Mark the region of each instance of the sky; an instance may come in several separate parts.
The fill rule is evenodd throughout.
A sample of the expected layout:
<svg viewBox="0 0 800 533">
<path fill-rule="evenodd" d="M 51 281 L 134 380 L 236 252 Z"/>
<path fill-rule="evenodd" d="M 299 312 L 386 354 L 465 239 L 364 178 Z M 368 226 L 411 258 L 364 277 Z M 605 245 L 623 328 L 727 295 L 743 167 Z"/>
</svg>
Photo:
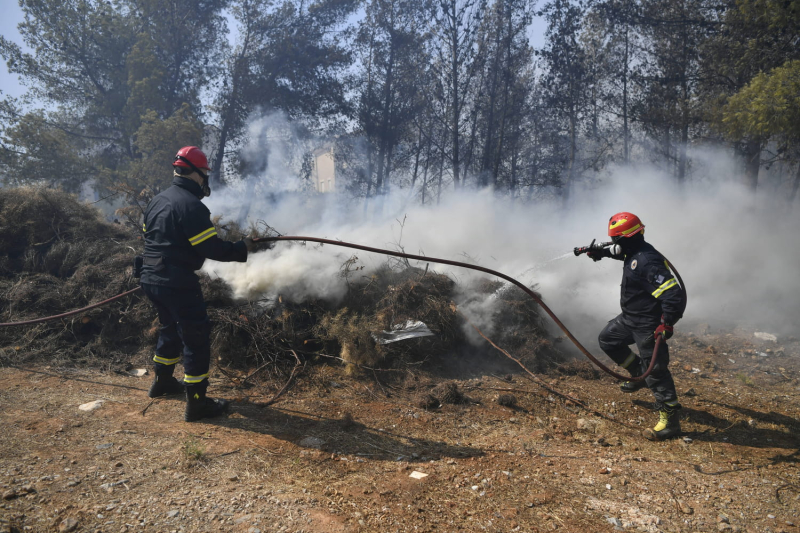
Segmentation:
<svg viewBox="0 0 800 533">
<path fill-rule="evenodd" d="M 17 25 L 23 21 L 23 12 L 16 0 L 0 0 L 0 11 L 3 15 L 0 19 L 0 35 L 21 45 L 23 44 L 22 38 L 17 29 Z M 19 97 L 25 92 L 25 88 L 20 83 L 16 75 L 10 74 L 4 61 L 0 61 L 0 89 L 6 96 Z"/>
</svg>

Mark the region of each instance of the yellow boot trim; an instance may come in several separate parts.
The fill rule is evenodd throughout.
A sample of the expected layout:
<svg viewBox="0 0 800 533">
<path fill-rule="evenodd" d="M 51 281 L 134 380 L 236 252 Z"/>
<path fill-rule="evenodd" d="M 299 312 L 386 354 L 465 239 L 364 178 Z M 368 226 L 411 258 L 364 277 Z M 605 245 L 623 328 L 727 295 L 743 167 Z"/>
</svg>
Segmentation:
<svg viewBox="0 0 800 533">
<path fill-rule="evenodd" d="M 664 430 L 667 426 L 669 419 L 670 413 L 662 410 L 658 412 L 660 417 L 659 421 L 653 429 L 654 432 L 658 432 Z"/>
</svg>

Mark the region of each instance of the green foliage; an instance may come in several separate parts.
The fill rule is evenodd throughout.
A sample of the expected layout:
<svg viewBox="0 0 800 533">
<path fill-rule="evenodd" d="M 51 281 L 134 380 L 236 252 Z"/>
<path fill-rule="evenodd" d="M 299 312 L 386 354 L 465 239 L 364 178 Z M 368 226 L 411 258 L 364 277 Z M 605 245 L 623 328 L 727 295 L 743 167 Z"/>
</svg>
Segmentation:
<svg viewBox="0 0 800 533">
<path fill-rule="evenodd" d="M 704 104 L 708 120 L 720 130 L 735 140 L 762 135 L 756 131 L 766 126 L 752 127 L 756 124 L 745 125 L 746 120 L 732 116 L 741 113 L 743 104 L 754 95 L 752 89 L 745 90 L 750 96 L 740 96 L 734 104 L 728 103 L 728 98 L 745 89 L 748 84 L 753 87 L 765 84 L 765 73 L 777 68 L 788 66 L 788 62 L 800 58 L 795 44 L 800 36 L 800 15 L 798 2 L 776 2 L 772 0 L 738 0 L 730 3 L 722 18 L 723 23 L 718 31 L 703 44 L 703 68 L 708 75 L 703 78 Z"/>
<path fill-rule="evenodd" d="M 112 3 L 100 0 L 26 0 L 20 4 L 27 17 L 18 27 L 25 42 L 34 52 L 25 54 L 18 45 L 4 38 L 0 39 L 0 53 L 8 62 L 9 70 L 29 81 L 32 95 L 42 100 L 73 108 L 93 109 L 112 115 L 124 101 L 119 99 L 119 95 L 124 89 L 126 75 L 124 58 L 132 43 L 133 35 L 125 10 L 119 2 Z"/>
<path fill-rule="evenodd" d="M 0 53 L 7 61 L 10 71 L 20 76 L 31 89 L 27 97 L 47 104 L 45 109 L 3 121 L 3 151 L 0 156 L 6 182 L 19 183 L 46 181 L 74 191 L 85 181 L 97 178 L 102 186 L 120 181 L 136 192 L 147 187 L 158 190 L 170 174 L 169 167 L 178 147 L 189 144 L 200 144 L 202 127 L 197 118 L 200 108 L 198 94 L 214 71 L 212 60 L 219 48 L 224 20 L 219 14 L 225 0 L 26 0 L 20 4 L 27 18 L 18 27 L 32 53 L 25 53 L 18 45 L 0 36 Z"/>
<path fill-rule="evenodd" d="M 426 72 L 421 66 L 430 62 L 430 57 L 426 52 L 427 37 L 424 33 L 428 13 L 424 2 L 406 4 L 383 0 L 373 0 L 366 5 L 365 16 L 360 25 L 356 36 L 355 47 L 368 66 L 354 82 L 358 90 L 357 128 L 364 136 L 370 152 L 376 154 L 372 168 L 362 170 L 372 184 L 372 170 L 375 174 L 375 189 L 381 193 L 388 185 L 389 171 L 402 169 L 402 163 L 392 156 L 403 145 L 411 145 L 418 136 L 418 127 L 412 123 L 425 103 L 421 95 Z"/>
<path fill-rule="evenodd" d="M 359 0 L 322 0 L 311 3 L 300 0 L 234 0 L 229 8 L 236 21 L 240 38 L 233 48 L 224 47 L 221 75 L 216 82 L 214 109 L 220 116 L 220 136 L 214 151 L 213 174 L 219 175 L 228 144 L 240 143 L 246 136 L 245 125 L 253 113 L 279 109 L 292 118 L 302 118 L 309 123 L 319 123 L 344 113 L 347 109 L 343 71 L 351 64 L 350 54 L 343 44 L 344 34 L 336 30 L 359 5 Z"/>
<path fill-rule="evenodd" d="M 130 190 L 137 192 L 147 188 L 153 194 L 157 194 L 170 185 L 172 178 L 171 165 L 176 153 L 182 146 L 191 145 L 200 146 L 202 138 L 202 126 L 193 114 L 188 104 L 184 105 L 168 118 L 162 121 L 154 110 L 149 111 L 141 117 L 141 125 L 133 136 L 134 148 L 136 156 L 129 164 L 115 172 L 106 172 L 101 181 L 103 185 L 110 188 L 119 184 Z"/>
<path fill-rule="evenodd" d="M 5 185 L 18 185 L 35 182 L 57 185 L 70 192 L 77 192 L 80 188 L 81 183 L 92 176 L 93 158 L 83 153 L 87 146 L 82 139 L 71 134 L 68 125 L 63 124 L 59 127 L 50 122 L 43 111 L 34 111 L 17 118 L 2 134 L 2 143 L 5 149 L 0 154 L 0 163 L 4 169 L 2 180 Z"/>
<path fill-rule="evenodd" d="M 310 159 L 296 156 L 322 144 L 314 136 L 335 132 L 337 151 L 342 190 L 368 196 L 407 184 L 425 202 L 448 186 L 485 186 L 516 197 L 539 198 L 568 192 L 571 182 L 596 176 L 614 159 L 655 161 L 681 179 L 691 177 L 691 144 L 722 141 L 741 153 L 748 179 L 755 186 L 764 158 L 796 160 L 798 146 L 798 62 L 800 58 L 800 2 L 779 0 L 619 0 L 546 0 L 538 8 L 524 0 L 20 0 L 25 17 L 19 27 L 26 49 L 0 35 L 0 55 L 30 89 L 22 101 L 0 100 L 0 174 L 5 184 L 45 183 L 73 191 L 89 180 L 105 188 L 120 186 L 132 195 L 157 193 L 169 183 L 170 163 L 177 147 L 206 141 L 214 178 L 222 176 L 223 160 L 240 175 L 260 170 L 265 161 L 247 160 L 248 124 L 256 114 L 282 114 L 292 121 L 291 161 L 306 178 L 311 174 Z M 531 22 L 535 13 L 546 21 L 545 44 L 535 52 L 531 46 Z M 228 44 L 225 11 L 236 22 L 237 43 Z M 203 136 L 211 120 L 215 121 L 214 139 Z M 779 144 L 769 154 L 761 149 L 774 140 Z"/>
<path fill-rule="evenodd" d="M 126 114 L 130 122 L 129 127 L 135 129 L 138 124 L 157 110 L 163 113 L 167 103 L 160 93 L 160 89 L 165 82 L 165 70 L 155 52 L 155 43 L 149 35 L 142 32 L 127 58 L 129 96 L 125 108 Z"/>
<path fill-rule="evenodd" d="M 736 140 L 749 136 L 768 138 L 787 138 L 800 142 L 800 60 L 790 61 L 768 73 L 759 73 L 740 91 L 729 99 L 723 108 L 722 120 L 726 133 Z"/>
<path fill-rule="evenodd" d="M 800 27 L 800 5 L 797 1 L 777 0 L 737 0 L 738 11 L 744 16 L 748 18 L 752 21 L 758 21 L 761 23 L 765 23 L 770 30 L 779 32 L 785 34 L 795 34 Z"/>
</svg>

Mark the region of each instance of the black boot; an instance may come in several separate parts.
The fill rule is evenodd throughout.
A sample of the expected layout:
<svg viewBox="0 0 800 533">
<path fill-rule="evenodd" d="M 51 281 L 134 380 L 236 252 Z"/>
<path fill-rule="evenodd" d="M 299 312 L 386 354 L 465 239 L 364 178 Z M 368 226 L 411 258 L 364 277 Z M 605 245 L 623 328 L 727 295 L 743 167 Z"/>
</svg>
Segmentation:
<svg viewBox="0 0 800 533">
<path fill-rule="evenodd" d="M 659 415 L 659 421 L 654 428 L 645 430 L 643 434 L 648 440 L 659 441 L 679 436 L 681 432 L 678 410 L 682 407 L 677 401 L 661 404 L 658 405 Z"/>
<path fill-rule="evenodd" d="M 147 395 L 151 398 L 155 398 L 163 396 L 172 395 L 183 394 L 185 390 L 183 383 L 178 381 L 173 375 L 174 366 L 156 365 L 155 372 L 155 377 Z"/>
<path fill-rule="evenodd" d="M 625 381 L 620 384 L 620 391 L 627 393 L 633 393 L 647 386 L 644 379 L 640 381 Z"/>
<path fill-rule="evenodd" d="M 205 380 L 198 384 L 186 385 L 186 395 L 187 401 L 185 413 L 185 422 L 193 422 L 205 418 L 211 418 L 219 416 L 223 414 L 227 411 L 229 404 L 228 400 L 210 398 L 206 397 L 206 391 L 209 381 Z"/>
<path fill-rule="evenodd" d="M 620 391 L 627 393 L 633 393 L 647 386 L 645 380 L 638 381 L 623 381 L 620 385 Z M 640 367 L 640 361 L 636 360 L 630 366 L 629 372 L 634 379 L 642 375 L 643 373 Z"/>
</svg>

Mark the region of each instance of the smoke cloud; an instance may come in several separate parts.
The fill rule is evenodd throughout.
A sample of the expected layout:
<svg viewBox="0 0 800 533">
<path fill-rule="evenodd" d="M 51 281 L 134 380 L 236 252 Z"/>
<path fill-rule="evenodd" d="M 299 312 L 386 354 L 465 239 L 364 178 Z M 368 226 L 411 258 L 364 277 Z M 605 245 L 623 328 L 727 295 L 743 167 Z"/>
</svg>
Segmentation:
<svg viewBox="0 0 800 533">
<path fill-rule="evenodd" d="M 314 236 L 474 263 L 500 271 L 536 288 L 553 311 L 588 347 L 596 349 L 596 336 L 605 323 L 618 314 L 622 263 L 609 259 L 597 263 L 571 254 L 573 247 L 607 239 L 607 219 L 618 211 L 637 213 L 646 226 L 646 239 L 675 265 L 686 283 L 689 301 L 685 316 L 678 329 L 705 322 L 714 327 L 746 326 L 785 335 L 796 330 L 800 308 L 800 279 L 795 275 L 800 239 L 798 213 L 790 211 L 780 195 L 756 194 L 742 186 L 733 161 L 723 153 L 692 153 L 695 166 L 692 180 L 681 185 L 658 170 L 645 166 L 616 167 L 594 180 L 591 188 L 576 188 L 568 202 L 524 203 L 498 197 L 488 190 L 449 192 L 438 206 L 419 206 L 417 198 L 409 202 L 408 191 L 396 191 L 379 202 L 351 201 L 338 194 L 304 195 L 299 179 L 289 177 L 286 165 L 266 166 L 262 172 L 213 195 L 206 201 L 213 214 L 236 220 L 245 211 L 242 221 L 264 220 L 284 234 Z M 346 292 L 346 281 L 339 275 L 343 263 L 355 254 L 364 270 L 354 274 L 367 276 L 387 258 L 337 247 L 278 243 L 274 249 L 253 254 L 246 264 L 207 262 L 204 270 L 229 282 L 238 297 L 274 298 L 278 295 L 298 301 L 310 297 L 338 300 Z M 465 294 L 464 311 L 490 333 L 493 302 Z M 466 287 L 470 279 L 484 274 L 430 263 L 430 269 L 449 274 Z"/>
</svg>

